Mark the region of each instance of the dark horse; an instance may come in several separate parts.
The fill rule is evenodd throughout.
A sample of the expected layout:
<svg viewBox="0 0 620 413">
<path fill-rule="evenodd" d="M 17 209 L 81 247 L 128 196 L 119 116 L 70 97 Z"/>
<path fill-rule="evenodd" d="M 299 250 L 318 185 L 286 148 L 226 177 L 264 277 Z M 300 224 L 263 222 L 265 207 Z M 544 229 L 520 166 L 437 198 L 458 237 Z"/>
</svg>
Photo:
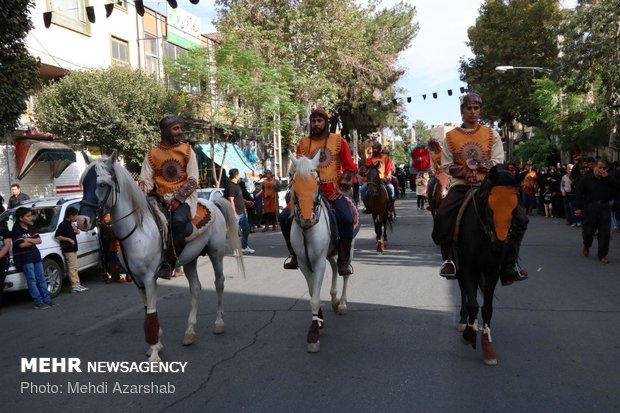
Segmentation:
<svg viewBox="0 0 620 413">
<path fill-rule="evenodd" d="M 488 365 L 497 365 L 497 359 L 492 345 L 490 324 L 493 310 L 493 296 L 499 277 L 500 268 L 505 254 L 505 246 L 513 215 L 518 205 L 514 178 L 503 164 L 493 167 L 479 188 L 471 189 L 467 195 L 461 213 L 460 226 L 457 220 L 458 230 L 455 234 L 456 243 L 457 275 L 461 293 L 461 305 L 459 331 L 463 331 L 462 340 L 464 344 L 469 344 L 476 349 L 477 331 L 482 331 L 482 341 L 483 362 Z M 483 297 L 482 316 L 483 326 L 479 329 L 477 319 L 478 311 L 477 292 L 479 288 Z"/>
<path fill-rule="evenodd" d="M 393 217 L 390 210 L 390 204 L 387 191 L 379 177 L 379 173 L 376 165 L 371 165 L 367 167 L 367 189 L 366 198 L 368 209 L 372 215 L 376 236 L 376 249 L 378 253 L 382 253 L 385 249 L 385 244 L 387 241 L 387 228 L 392 229 Z"/>
</svg>

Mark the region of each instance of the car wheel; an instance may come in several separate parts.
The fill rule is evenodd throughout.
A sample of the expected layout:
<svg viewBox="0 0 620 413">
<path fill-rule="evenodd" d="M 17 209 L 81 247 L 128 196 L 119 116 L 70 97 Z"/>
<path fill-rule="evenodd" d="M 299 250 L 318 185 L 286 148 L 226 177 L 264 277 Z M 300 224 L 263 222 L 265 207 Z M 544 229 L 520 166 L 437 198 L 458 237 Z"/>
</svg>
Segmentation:
<svg viewBox="0 0 620 413">
<path fill-rule="evenodd" d="M 63 271 L 61 265 L 57 261 L 48 258 L 43 260 L 43 264 L 45 276 L 48 287 L 49 292 L 51 297 L 55 297 L 59 295 L 61 291 L 62 284 L 63 278 Z"/>
</svg>

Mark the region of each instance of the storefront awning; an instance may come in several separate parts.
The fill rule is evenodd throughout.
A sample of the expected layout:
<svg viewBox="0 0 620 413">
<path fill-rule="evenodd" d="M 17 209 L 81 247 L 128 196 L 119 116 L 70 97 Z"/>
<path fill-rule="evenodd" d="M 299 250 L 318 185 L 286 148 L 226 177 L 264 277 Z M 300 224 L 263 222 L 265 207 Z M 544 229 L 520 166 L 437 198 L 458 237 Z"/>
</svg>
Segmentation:
<svg viewBox="0 0 620 413">
<path fill-rule="evenodd" d="M 32 139 L 16 139 L 15 143 L 15 147 L 17 178 L 21 180 L 40 162 L 48 162 L 50 166 L 50 172 L 53 177 L 58 178 L 67 167 L 76 160 L 75 152 L 68 146 L 58 142 Z"/>
</svg>

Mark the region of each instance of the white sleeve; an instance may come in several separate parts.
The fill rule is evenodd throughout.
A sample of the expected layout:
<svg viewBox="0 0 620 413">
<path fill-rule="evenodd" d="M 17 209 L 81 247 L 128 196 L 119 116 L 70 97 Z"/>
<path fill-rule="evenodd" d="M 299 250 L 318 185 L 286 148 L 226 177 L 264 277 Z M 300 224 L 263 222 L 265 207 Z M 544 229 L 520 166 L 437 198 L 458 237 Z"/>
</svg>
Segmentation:
<svg viewBox="0 0 620 413">
<path fill-rule="evenodd" d="M 491 151 L 491 159 L 494 165 L 504 163 L 505 157 L 503 145 L 500 137 L 497 131 L 493 130 L 493 145 Z"/>
<path fill-rule="evenodd" d="M 154 185 L 154 172 L 149 162 L 148 161 L 148 157 L 146 157 L 142 164 L 141 171 L 138 182 L 145 193 L 149 193 L 153 189 Z"/>
</svg>

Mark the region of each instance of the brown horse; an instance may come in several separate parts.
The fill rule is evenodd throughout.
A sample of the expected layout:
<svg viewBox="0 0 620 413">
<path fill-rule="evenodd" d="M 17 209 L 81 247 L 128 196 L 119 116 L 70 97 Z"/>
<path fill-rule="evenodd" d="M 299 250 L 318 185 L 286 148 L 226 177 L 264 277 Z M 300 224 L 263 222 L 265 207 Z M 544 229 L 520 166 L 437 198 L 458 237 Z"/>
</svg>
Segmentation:
<svg viewBox="0 0 620 413">
<path fill-rule="evenodd" d="M 376 165 L 370 165 L 367 169 L 367 189 L 366 198 L 368 208 L 372 215 L 376 236 L 376 249 L 378 253 L 383 253 L 387 239 L 387 229 L 392 230 L 393 215 L 390 212 L 390 204 L 387 191 L 379 177 L 379 173 Z"/>
</svg>

